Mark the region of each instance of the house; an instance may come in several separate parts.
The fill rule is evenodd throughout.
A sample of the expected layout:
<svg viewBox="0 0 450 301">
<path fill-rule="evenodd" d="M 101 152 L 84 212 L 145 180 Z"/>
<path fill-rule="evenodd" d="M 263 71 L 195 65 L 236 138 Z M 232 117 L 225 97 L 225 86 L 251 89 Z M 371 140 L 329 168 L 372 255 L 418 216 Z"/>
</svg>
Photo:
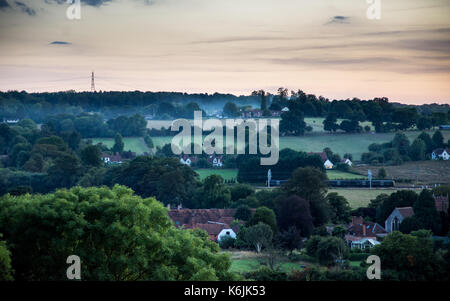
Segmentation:
<svg viewBox="0 0 450 301">
<path fill-rule="evenodd" d="M 332 169 L 334 167 L 333 163 L 329 160 L 328 159 L 324 162 L 323 166 L 324 164 L 325 169 Z"/>
<path fill-rule="evenodd" d="M 235 239 L 236 238 L 236 234 L 233 229 L 230 228 L 226 229 L 225 228 L 221 230 L 221 232 L 217 235 L 217 239 L 219 243 L 223 237 L 230 236 L 230 237 Z"/>
<path fill-rule="evenodd" d="M 284 112 L 288 112 L 289 110 L 289 108 L 287 107 L 283 107 L 281 111 Z"/>
<path fill-rule="evenodd" d="M 223 235 L 229 235 L 236 238 L 236 234 L 241 226 L 237 225 L 230 226 L 235 220 L 234 216 L 235 212 L 235 209 L 184 209 L 180 208 L 178 209 L 173 209 L 168 212 L 169 216 L 177 227 L 183 227 L 187 229 L 202 229 L 207 232 L 211 240 L 218 242 Z"/>
<path fill-rule="evenodd" d="M 393 211 L 386 220 L 385 223 L 385 228 L 387 232 L 391 233 L 394 231 L 398 231 L 401 223 L 405 218 L 410 217 L 414 215 L 414 211 L 412 207 L 402 207 L 398 208 L 395 208 Z"/>
<path fill-rule="evenodd" d="M 251 109 L 253 110 L 249 110 L 242 112 L 241 116 L 243 117 L 241 118 L 259 118 L 263 117 L 263 110 L 257 109 Z"/>
<path fill-rule="evenodd" d="M 405 218 L 413 216 L 414 212 L 413 207 L 402 207 L 400 208 L 395 208 L 386 220 L 385 223 L 385 228 L 387 232 L 391 233 L 399 230 L 400 225 Z M 449 199 L 448 195 L 446 196 L 434 196 L 435 202 L 435 206 L 438 212 L 448 212 L 449 204 Z"/>
<path fill-rule="evenodd" d="M 122 164 L 122 163 L 124 160 L 120 154 L 116 152 L 115 154 L 111 155 L 112 154 L 102 153 L 101 160 L 106 164 Z"/>
<path fill-rule="evenodd" d="M 433 150 L 433 151 L 431 155 L 433 161 L 434 160 L 441 160 L 439 159 L 445 160 L 449 160 L 450 158 L 450 149 L 447 149 L 440 148 Z"/>
<path fill-rule="evenodd" d="M 380 242 L 372 238 L 365 238 L 367 237 L 360 239 L 351 241 L 350 245 L 349 245 L 351 249 L 361 249 L 363 250 L 368 248 L 372 248 L 375 246 L 380 244 Z"/>
<path fill-rule="evenodd" d="M 347 226 L 347 231 L 350 235 L 362 238 L 364 237 L 375 238 L 379 236 L 384 236 L 388 232 L 380 224 L 373 222 L 368 221 L 364 221 L 363 217 L 359 216 L 352 216 L 352 220 Z"/>
<path fill-rule="evenodd" d="M 21 120 L 17 119 L 9 119 L 3 118 L 3 123 L 10 124 L 16 124 Z"/>
<path fill-rule="evenodd" d="M 353 163 L 352 162 L 350 159 L 346 158 L 343 160 L 344 165 L 345 164 L 346 164 L 351 167 Z"/>
<path fill-rule="evenodd" d="M 327 153 L 324 151 L 320 152 L 310 152 L 306 154 L 311 155 L 317 155 L 321 158 L 322 162 L 326 162 L 328 160 Z"/>
<path fill-rule="evenodd" d="M 380 224 L 374 222 L 364 221 L 362 217 L 352 216 L 352 221 L 347 226 L 347 233 L 344 238 L 350 248 L 357 248 L 361 249 L 370 248 L 380 243 L 377 240 L 378 237 L 382 237 L 388 234 L 386 231 Z"/>
<path fill-rule="evenodd" d="M 450 130 L 450 125 L 440 125 L 439 128 L 441 130 Z"/>
<path fill-rule="evenodd" d="M 210 155 L 207 159 L 208 162 L 214 167 L 220 168 L 223 167 L 223 160 L 222 162 L 223 157 L 222 156 L 218 156 Z"/>
<path fill-rule="evenodd" d="M 180 158 L 179 160 L 181 164 L 191 166 L 192 163 L 196 163 L 198 160 L 198 158 L 196 157 L 191 157 L 186 155 L 181 157 Z"/>
</svg>

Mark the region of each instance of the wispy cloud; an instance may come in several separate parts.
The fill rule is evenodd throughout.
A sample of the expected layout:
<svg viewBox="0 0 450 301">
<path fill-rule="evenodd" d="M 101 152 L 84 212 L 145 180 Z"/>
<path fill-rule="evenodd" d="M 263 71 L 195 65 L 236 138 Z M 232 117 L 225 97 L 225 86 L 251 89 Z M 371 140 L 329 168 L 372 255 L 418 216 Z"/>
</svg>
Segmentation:
<svg viewBox="0 0 450 301">
<path fill-rule="evenodd" d="M 68 45 L 72 44 L 72 43 L 64 41 L 54 41 L 49 44 L 51 45 Z"/>
<path fill-rule="evenodd" d="M 340 16 L 339 14 L 338 16 L 334 16 L 325 24 L 346 24 L 350 23 L 349 21 L 350 17 L 344 16 Z"/>
</svg>

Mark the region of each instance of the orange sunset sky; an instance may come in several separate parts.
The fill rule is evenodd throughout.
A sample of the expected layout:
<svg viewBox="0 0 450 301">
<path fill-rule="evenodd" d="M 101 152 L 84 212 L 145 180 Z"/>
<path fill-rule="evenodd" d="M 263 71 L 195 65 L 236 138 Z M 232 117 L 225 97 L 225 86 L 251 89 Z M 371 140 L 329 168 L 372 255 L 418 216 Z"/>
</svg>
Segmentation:
<svg viewBox="0 0 450 301">
<path fill-rule="evenodd" d="M 369 20 L 366 14 L 368 4 L 366 0 L 104 0 L 81 0 L 81 20 L 70 20 L 65 16 L 68 5 L 65 0 L 0 0 L 0 90 L 24 90 L 31 92 L 73 90 L 90 91 L 90 72 L 95 71 L 97 90 L 181 91 L 185 92 L 249 94 L 254 90 L 263 89 L 273 93 L 281 86 L 294 90 L 298 89 L 332 99 L 387 97 L 392 101 L 412 104 L 429 103 L 450 103 L 450 0 L 381 0 L 381 19 Z"/>
</svg>

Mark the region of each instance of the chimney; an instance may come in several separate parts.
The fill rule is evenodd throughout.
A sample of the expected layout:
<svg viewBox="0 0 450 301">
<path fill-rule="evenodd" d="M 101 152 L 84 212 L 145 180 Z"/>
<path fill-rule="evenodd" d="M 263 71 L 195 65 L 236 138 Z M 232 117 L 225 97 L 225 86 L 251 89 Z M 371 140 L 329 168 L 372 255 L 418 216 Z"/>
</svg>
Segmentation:
<svg viewBox="0 0 450 301">
<path fill-rule="evenodd" d="M 363 229 L 363 235 L 365 238 L 366 234 L 366 227 L 363 223 L 362 225 Z"/>
</svg>

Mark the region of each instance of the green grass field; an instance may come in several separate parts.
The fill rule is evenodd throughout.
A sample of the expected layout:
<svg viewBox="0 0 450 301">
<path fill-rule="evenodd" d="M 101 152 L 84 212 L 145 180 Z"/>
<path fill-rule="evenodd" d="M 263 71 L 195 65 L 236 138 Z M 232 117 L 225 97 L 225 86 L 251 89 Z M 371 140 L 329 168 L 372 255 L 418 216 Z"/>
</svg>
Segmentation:
<svg viewBox="0 0 450 301">
<path fill-rule="evenodd" d="M 326 171 L 328 178 L 328 179 L 332 180 L 343 179 L 364 179 L 367 177 L 358 174 L 354 174 L 337 170 L 328 170 Z"/>
<path fill-rule="evenodd" d="M 250 272 L 255 271 L 264 266 L 259 262 L 265 262 L 254 258 L 252 259 L 233 259 L 230 270 L 231 272 L 240 273 Z M 278 269 L 282 272 L 288 273 L 294 270 L 302 270 L 301 263 L 290 262 L 282 261 L 284 262 L 279 262 L 275 264 L 275 269 Z"/>
<path fill-rule="evenodd" d="M 228 180 L 237 179 L 238 170 L 236 169 L 225 169 L 211 168 L 209 169 L 198 169 L 194 170 L 199 174 L 201 180 L 202 180 L 209 176 L 213 174 L 220 175 L 224 180 Z"/>
<path fill-rule="evenodd" d="M 363 207 L 367 206 L 370 202 L 370 200 L 375 199 L 379 195 L 384 193 L 389 195 L 399 190 L 397 189 L 360 189 L 356 188 L 352 189 L 348 188 L 348 189 L 344 188 L 342 189 L 339 188 L 335 189 L 329 189 L 327 193 L 335 192 L 342 196 L 346 198 L 350 205 L 353 210 L 359 207 Z"/>
<path fill-rule="evenodd" d="M 135 153 L 139 155 L 144 153 L 145 152 L 149 152 L 150 150 L 145 143 L 142 137 L 126 137 L 124 139 L 123 137 L 124 146 L 124 150 L 126 151 L 130 150 Z M 108 147 L 111 148 L 114 144 L 114 139 L 112 138 L 93 138 L 91 139 L 93 143 L 93 144 L 102 143 Z"/>
<path fill-rule="evenodd" d="M 359 160 L 363 152 L 368 152 L 368 146 L 373 143 L 383 143 L 391 141 L 396 133 L 380 133 L 342 134 L 344 133 L 330 134 L 313 132 L 302 137 L 280 137 L 280 149 L 289 148 L 297 151 L 314 152 L 321 152 L 325 147 L 330 147 L 332 151 L 341 155 L 342 156 L 346 153 L 352 154 L 355 160 Z M 172 137 L 152 137 L 155 146 L 162 146 L 171 142 Z M 422 132 L 416 131 L 407 131 L 405 133 L 411 142 Z M 444 141 L 450 140 L 450 131 L 443 131 Z M 432 134 L 434 132 L 428 132 Z"/>
</svg>

